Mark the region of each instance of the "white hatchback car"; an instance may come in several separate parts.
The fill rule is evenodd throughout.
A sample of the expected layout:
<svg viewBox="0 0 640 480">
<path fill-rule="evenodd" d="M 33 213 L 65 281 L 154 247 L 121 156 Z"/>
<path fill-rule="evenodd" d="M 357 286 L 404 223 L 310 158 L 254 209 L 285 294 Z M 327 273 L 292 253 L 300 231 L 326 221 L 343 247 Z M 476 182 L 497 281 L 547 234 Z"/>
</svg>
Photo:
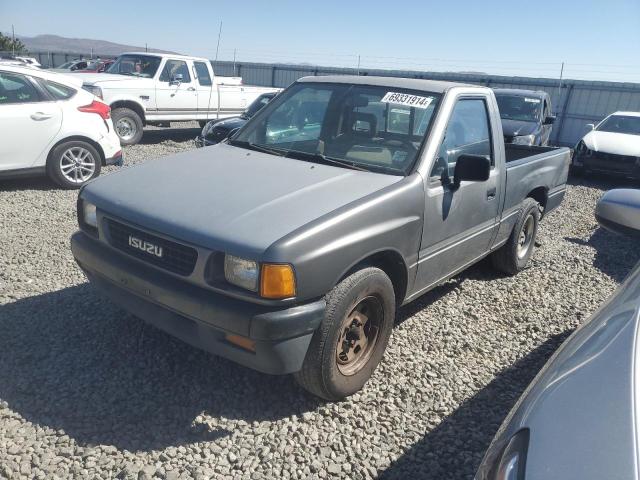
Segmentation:
<svg viewBox="0 0 640 480">
<path fill-rule="evenodd" d="M 66 188 L 78 188 L 99 174 L 102 165 L 121 164 L 123 157 L 119 139 L 114 130 L 110 114 L 110 107 L 90 93 L 82 89 L 82 81 L 62 75 L 28 67 L 0 64 L 0 178 L 46 174 L 59 185 Z"/>
</svg>

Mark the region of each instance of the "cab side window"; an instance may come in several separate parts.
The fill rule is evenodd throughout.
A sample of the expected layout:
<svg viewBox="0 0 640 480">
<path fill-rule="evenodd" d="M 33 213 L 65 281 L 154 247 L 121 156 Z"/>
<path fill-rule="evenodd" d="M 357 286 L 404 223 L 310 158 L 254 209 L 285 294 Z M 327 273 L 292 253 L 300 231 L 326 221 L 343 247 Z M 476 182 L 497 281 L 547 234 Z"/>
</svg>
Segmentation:
<svg viewBox="0 0 640 480">
<path fill-rule="evenodd" d="M 494 165 L 492 150 L 488 111 L 486 103 L 483 99 L 459 99 L 453 110 L 447 126 L 444 139 L 439 149 L 435 163 L 430 174 L 430 180 L 442 180 L 444 184 L 452 181 L 456 163 L 459 156 L 464 154 L 481 155 L 491 160 L 491 164 Z"/>
<path fill-rule="evenodd" d="M 203 62 L 194 62 L 194 66 L 196 75 L 198 80 L 198 83 L 202 86 L 211 86 L 212 82 L 210 74 L 206 64 Z"/>
<path fill-rule="evenodd" d="M 167 60 L 164 68 L 160 76 L 159 80 L 165 82 L 169 82 L 173 80 L 177 74 L 182 74 L 182 83 L 190 83 L 191 79 L 187 65 L 185 61 L 175 60 Z"/>
<path fill-rule="evenodd" d="M 15 104 L 39 102 L 42 98 L 38 91 L 28 78 L 22 75 L 18 74 L 0 72 L 0 104 Z"/>
</svg>

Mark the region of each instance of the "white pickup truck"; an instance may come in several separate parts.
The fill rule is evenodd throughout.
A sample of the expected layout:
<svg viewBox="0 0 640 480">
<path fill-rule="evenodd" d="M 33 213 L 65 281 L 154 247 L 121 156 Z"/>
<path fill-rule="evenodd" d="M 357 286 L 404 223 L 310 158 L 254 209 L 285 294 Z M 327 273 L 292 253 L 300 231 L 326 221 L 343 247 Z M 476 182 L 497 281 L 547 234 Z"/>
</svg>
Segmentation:
<svg viewBox="0 0 640 480">
<path fill-rule="evenodd" d="M 208 59 L 171 54 L 153 54 L 132 52 L 120 55 L 106 73 L 83 74 L 83 87 L 110 105 L 115 129 L 123 145 L 134 145 L 142 139 L 144 125 L 165 125 L 173 121 L 198 121 L 203 125 L 209 120 L 239 115 L 260 94 L 280 89 L 243 85 L 240 77 L 221 77 L 214 74 L 211 64 Z"/>
</svg>

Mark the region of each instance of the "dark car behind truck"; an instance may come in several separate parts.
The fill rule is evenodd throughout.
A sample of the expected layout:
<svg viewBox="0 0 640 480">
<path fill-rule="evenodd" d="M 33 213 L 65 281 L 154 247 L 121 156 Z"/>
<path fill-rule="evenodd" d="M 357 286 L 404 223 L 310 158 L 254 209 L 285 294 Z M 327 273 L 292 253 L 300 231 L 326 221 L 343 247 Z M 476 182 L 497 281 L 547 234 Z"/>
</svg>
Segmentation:
<svg viewBox="0 0 640 480">
<path fill-rule="evenodd" d="M 541 91 L 514 89 L 494 89 L 495 94 L 500 114 L 505 142 L 515 144 L 537 146 L 544 146 L 548 145 L 555 117 L 551 110 L 551 99 L 548 93 Z"/>
<path fill-rule="evenodd" d="M 569 162 L 569 149 L 504 145 L 495 97 L 489 88 L 423 80 L 343 76 L 303 78 L 281 93 L 227 142 L 143 164 L 92 182 L 79 194 L 79 231 L 71 237 L 74 256 L 91 281 L 125 309 L 189 343 L 271 375 L 292 373 L 304 388 L 325 399 L 340 399 L 361 389 L 383 356 L 397 309 L 489 254 L 498 269 L 513 275 L 524 267 L 533 251 L 539 218 L 558 206 L 564 195 Z"/>
</svg>

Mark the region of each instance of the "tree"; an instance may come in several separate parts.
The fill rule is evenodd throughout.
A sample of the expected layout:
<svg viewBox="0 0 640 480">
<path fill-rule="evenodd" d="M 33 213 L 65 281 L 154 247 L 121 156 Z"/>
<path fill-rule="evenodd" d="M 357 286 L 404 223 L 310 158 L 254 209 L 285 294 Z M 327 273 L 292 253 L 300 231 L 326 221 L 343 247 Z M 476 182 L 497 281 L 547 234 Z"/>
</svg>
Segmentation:
<svg viewBox="0 0 640 480">
<path fill-rule="evenodd" d="M 3 35 L 4 34 L 0 33 L 0 52 L 13 52 L 15 49 L 15 53 L 22 53 L 27 51 L 25 46 L 18 38 L 14 41 L 11 37 Z"/>
</svg>

